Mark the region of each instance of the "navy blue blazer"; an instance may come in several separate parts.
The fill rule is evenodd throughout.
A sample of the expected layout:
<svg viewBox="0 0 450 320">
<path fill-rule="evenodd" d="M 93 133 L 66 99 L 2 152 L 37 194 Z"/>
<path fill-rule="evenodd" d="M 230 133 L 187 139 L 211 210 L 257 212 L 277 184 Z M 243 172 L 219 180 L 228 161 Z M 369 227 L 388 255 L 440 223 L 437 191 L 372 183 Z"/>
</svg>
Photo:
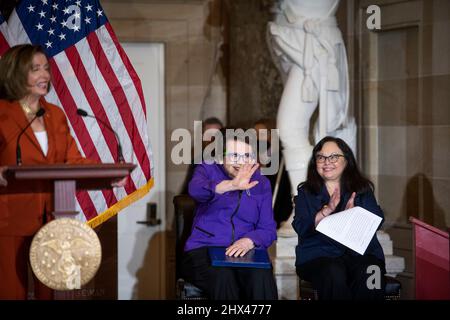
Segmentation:
<svg viewBox="0 0 450 320">
<path fill-rule="evenodd" d="M 324 186 L 319 194 L 313 194 L 309 192 L 302 186 L 298 188 L 298 193 L 295 202 L 295 216 L 292 225 L 298 235 L 298 244 L 296 248 L 296 267 L 313 259 L 321 257 L 339 257 L 346 251 L 353 255 L 359 255 L 358 253 L 315 230 L 315 216 L 320 209 L 329 202 L 330 197 L 325 186 Z M 384 220 L 384 215 L 371 190 L 361 194 L 357 193 L 354 202 L 354 206 L 359 206 L 379 216 L 383 219 L 379 227 L 380 228 Z M 381 246 L 375 234 L 364 254 L 365 255 L 372 255 L 384 262 L 384 254 Z M 343 211 L 351 195 L 351 192 L 343 192 L 341 195 L 341 200 L 335 212 Z"/>
</svg>

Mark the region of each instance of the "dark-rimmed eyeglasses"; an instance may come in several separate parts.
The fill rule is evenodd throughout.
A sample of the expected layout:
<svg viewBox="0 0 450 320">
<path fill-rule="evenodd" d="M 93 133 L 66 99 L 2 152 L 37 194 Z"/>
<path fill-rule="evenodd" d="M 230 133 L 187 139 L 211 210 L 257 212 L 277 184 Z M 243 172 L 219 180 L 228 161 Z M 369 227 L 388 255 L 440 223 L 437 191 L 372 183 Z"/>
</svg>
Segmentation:
<svg viewBox="0 0 450 320">
<path fill-rule="evenodd" d="M 245 153 L 241 154 L 237 153 L 226 153 L 225 156 L 229 161 L 233 163 L 244 162 L 249 162 L 255 159 L 255 156 L 251 153 Z"/>
<path fill-rule="evenodd" d="M 345 157 L 344 155 L 338 154 L 331 154 L 330 156 L 326 156 L 319 154 L 315 156 L 315 159 L 317 163 L 325 163 L 327 159 L 328 159 L 330 163 L 336 163 L 339 159 L 339 157 Z"/>
</svg>

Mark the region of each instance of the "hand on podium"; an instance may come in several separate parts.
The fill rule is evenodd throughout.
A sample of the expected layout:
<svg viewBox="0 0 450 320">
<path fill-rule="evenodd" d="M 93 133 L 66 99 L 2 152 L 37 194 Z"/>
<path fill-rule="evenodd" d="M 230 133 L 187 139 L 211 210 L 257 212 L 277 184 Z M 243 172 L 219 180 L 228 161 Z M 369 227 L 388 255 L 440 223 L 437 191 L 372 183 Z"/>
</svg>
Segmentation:
<svg viewBox="0 0 450 320">
<path fill-rule="evenodd" d="M 3 173 L 6 169 L 6 167 L 0 167 L 0 186 L 7 186 L 7 180 L 4 178 Z"/>
<path fill-rule="evenodd" d="M 128 176 L 127 178 L 127 176 L 119 180 L 113 181 L 111 184 L 112 187 L 124 187 L 126 184 Z"/>
</svg>

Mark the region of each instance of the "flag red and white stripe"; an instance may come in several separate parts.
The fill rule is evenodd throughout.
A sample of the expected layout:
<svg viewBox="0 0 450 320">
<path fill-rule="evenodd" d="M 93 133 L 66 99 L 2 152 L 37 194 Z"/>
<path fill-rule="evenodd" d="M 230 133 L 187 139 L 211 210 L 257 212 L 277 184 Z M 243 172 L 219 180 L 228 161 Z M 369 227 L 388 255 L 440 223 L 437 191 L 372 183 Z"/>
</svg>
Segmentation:
<svg viewBox="0 0 450 320">
<path fill-rule="evenodd" d="M 113 163 L 117 158 L 117 144 L 115 136 L 110 130 L 91 118 L 82 118 L 75 113 L 78 107 L 108 123 L 118 134 L 121 141 L 125 161 L 135 163 L 137 167 L 132 173 L 126 187 L 97 191 L 82 191 L 77 193 L 77 201 L 80 211 L 84 214 L 80 219 L 87 220 L 93 228 L 148 192 L 153 183 L 152 174 L 152 154 L 148 134 L 146 108 L 140 80 L 119 42 L 100 5 L 97 0 L 70 1 L 66 6 L 60 2 L 23 0 L 12 13 L 8 21 L 9 32 L 14 44 L 23 43 L 41 44 L 46 50 L 50 58 L 53 88 L 46 98 L 50 102 L 62 107 L 66 114 L 74 137 L 82 154 L 105 163 Z"/>
</svg>

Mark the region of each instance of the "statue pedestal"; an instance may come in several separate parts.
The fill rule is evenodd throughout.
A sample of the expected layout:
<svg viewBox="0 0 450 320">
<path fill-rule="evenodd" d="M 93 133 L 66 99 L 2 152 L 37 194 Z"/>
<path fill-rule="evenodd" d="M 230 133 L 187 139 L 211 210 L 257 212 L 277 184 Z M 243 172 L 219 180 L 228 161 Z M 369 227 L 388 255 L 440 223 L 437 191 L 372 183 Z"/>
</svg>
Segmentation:
<svg viewBox="0 0 450 320">
<path fill-rule="evenodd" d="M 298 278 L 296 273 L 295 262 L 296 257 L 295 254 L 295 250 L 298 240 L 297 236 L 293 237 L 281 237 L 279 236 L 275 246 L 276 254 L 275 258 L 273 259 L 274 267 L 274 271 L 278 292 L 278 298 L 281 300 L 298 300 Z"/>
<path fill-rule="evenodd" d="M 389 234 L 381 230 L 377 231 L 377 237 L 382 247 L 385 256 L 386 270 L 386 274 L 392 277 L 396 277 L 398 273 L 404 272 L 405 268 L 405 259 L 402 257 L 393 255 L 393 244 L 390 238 Z"/>
<path fill-rule="evenodd" d="M 294 211 L 289 217 L 288 220 L 285 221 L 281 223 L 280 227 L 277 232 L 278 239 L 285 238 L 297 238 L 297 234 L 293 228 L 292 225 L 294 215 Z"/>
</svg>

